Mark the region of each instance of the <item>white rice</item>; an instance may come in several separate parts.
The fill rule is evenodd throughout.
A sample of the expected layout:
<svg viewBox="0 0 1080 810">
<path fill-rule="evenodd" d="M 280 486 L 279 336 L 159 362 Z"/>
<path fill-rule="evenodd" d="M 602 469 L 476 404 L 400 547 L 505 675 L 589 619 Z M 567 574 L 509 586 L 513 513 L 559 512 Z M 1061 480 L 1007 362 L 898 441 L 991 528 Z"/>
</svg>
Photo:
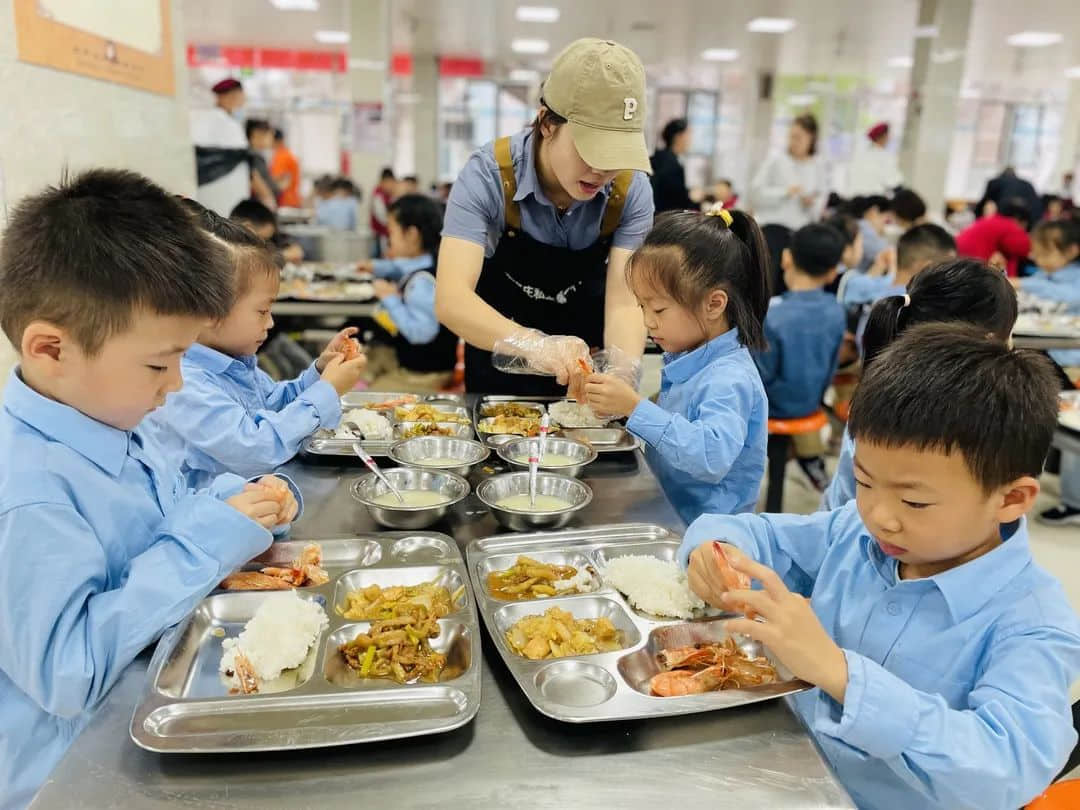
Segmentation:
<svg viewBox="0 0 1080 810">
<path fill-rule="evenodd" d="M 363 438 L 367 440 L 388 440 L 392 438 L 392 429 L 391 424 L 385 416 L 370 410 L 362 408 L 353 408 L 343 414 L 341 426 L 337 429 L 336 434 L 338 438 L 355 438 L 352 432 L 344 426 L 345 421 L 357 424 L 363 434 Z"/>
<path fill-rule="evenodd" d="M 290 590 L 268 595 L 236 639 L 225 639 L 222 643 L 224 651 L 219 667 L 220 673 L 235 672 L 235 657 L 241 653 L 248 659 L 261 682 L 269 682 L 280 676 L 283 671 L 300 667 L 312 646 L 329 623 L 326 613 L 320 604 L 300 597 L 296 592 Z M 239 687 L 239 681 L 235 676 L 229 680 L 231 685 Z"/>
<path fill-rule="evenodd" d="M 603 571 L 605 582 L 620 591 L 634 607 L 652 615 L 681 618 L 692 618 L 695 612 L 704 608 L 706 604 L 690 590 L 685 573 L 676 562 L 661 560 L 652 556 L 630 555 L 611 559 Z"/>
<path fill-rule="evenodd" d="M 548 410 L 552 421 L 563 427 L 574 428 L 604 427 L 608 424 L 607 420 L 600 419 L 596 416 L 588 405 L 567 401 L 551 403 Z"/>
</svg>

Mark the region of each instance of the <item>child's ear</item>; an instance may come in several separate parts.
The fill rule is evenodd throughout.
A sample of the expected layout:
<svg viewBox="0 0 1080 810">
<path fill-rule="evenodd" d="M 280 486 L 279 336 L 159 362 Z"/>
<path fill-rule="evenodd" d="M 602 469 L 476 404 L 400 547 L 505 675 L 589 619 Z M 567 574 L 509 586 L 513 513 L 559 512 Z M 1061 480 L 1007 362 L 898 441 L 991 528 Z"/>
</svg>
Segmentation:
<svg viewBox="0 0 1080 810">
<path fill-rule="evenodd" d="M 1000 491 L 1001 500 L 998 509 L 998 523 L 1011 523 L 1028 513 L 1033 507 L 1041 489 L 1038 479 L 1030 476 L 1024 476 L 1004 486 Z"/>
<path fill-rule="evenodd" d="M 41 373 L 56 377 L 61 371 L 61 366 L 71 355 L 74 350 L 74 343 L 66 331 L 52 323 L 40 320 L 31 322 L 24 330 L 20 347 L 22 362 L 32 364 Z"/>
<path fill-rule="evenodd" d="M 706 317 L 711 320 L 716 320 L 725 314 L 728 301 L 728 295 L 725 290 L 719 288 L 711 291 L 705 301 L 705 309 Z"/>
<path fill-rule="evenodd" d="M 781 267 L 782 271 L 787 272 L 791 270 L 793 266 L 793 261 L 792 254 L 789 248 L 784 248 L 781 255 Z"/>
</svg>

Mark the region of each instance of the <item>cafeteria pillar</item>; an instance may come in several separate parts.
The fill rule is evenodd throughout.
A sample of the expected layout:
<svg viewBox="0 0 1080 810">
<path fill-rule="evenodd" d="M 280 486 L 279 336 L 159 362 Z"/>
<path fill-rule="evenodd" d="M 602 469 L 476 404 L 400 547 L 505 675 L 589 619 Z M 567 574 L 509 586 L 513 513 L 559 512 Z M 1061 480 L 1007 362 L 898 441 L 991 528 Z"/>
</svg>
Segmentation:
<svg viewBox="0 0 1080 810">
<path fill-rule="evenodd" d="M 389 122 L 390 28 L 390 15 L 389 0 L 352 0 L 350 7 L 349 79 L 353 105 L 352 144 L 348 147 L 350 152 L 350 174 L 354 182 L 364 189 L 364 197 L 367 201 L 383 167 L 391 165 L 392 151 Z"/>
</svg>

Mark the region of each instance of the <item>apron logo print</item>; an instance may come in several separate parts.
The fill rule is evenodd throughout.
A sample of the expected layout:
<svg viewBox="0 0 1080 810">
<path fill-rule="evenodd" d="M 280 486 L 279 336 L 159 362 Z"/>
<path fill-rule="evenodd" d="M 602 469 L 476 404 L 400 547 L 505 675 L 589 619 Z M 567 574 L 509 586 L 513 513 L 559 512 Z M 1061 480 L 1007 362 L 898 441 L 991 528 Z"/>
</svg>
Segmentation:
<svg viewBox="0 0 1080 810">
<path fill-rule="evenodd" d="M 554 297 L 548 295 L 545 291 L 530 285 L 523 284 L 508 273 L 503 274 L 528 297 L 535 300 L 542 300 L 557 303 L 561 305 L 567 304 L 569 294 L 576 292 L 579 286 L 578 282 L 556 293 Z"/>
<path fill-rule="evenodd" d="M 632 121 L 638 108 L 638 102 L 636 98 L 632 97 L 626 97 L 623 101 L 624 105 L 623 120 L 628 121 Z"/>
</svg>

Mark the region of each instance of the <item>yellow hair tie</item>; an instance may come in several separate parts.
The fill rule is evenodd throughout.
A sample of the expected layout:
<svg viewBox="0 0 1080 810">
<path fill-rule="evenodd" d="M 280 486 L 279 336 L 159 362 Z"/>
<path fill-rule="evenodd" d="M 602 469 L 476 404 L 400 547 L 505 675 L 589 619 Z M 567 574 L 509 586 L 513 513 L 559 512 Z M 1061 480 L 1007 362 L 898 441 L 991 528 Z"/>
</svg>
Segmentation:
<svg viewBox="0 0 1080 810">
<path fill-rule="evenodd" d="M 716 216 L 721 218 L 727 227 L 731 227 L 733 223 L 733 218 L 729 211 L 721 207 L 716 207 L 706 213 L 707 216 Z"/>
</svg>

